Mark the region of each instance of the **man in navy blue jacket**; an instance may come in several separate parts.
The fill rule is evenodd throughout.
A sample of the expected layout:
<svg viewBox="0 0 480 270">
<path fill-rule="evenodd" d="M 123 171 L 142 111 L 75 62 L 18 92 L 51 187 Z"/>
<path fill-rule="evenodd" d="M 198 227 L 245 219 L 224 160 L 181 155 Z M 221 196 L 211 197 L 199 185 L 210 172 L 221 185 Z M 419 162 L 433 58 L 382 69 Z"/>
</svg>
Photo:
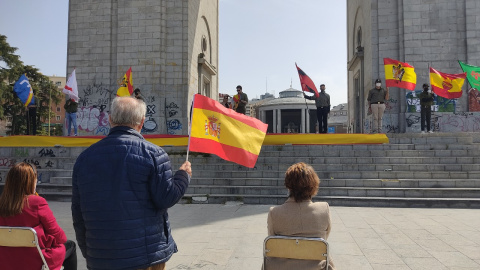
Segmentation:
<svg viewBox="0 0 480 270">
<path fill-rule="evenodd" d="M 108 136 L 93 145 L 80 154 L 74 166 L 72 181 L 72 217 L 78 245 L 87 262 L 88 269 L 128 270 L 133 269 L 165 269 L 165 263 L 178 250 L 171 234 L 167 210 L 178 202 L 186 192 L 191 176 L 191 164 L 187 160 L 174 175 L 167 153 L 160 147 L 146 141 L 140 133 L 145 120 L 146 106 L 143 101 L 130 97 L 117 97 L 112 102 L 109 119 L 112 128 Z"/>
</svg>

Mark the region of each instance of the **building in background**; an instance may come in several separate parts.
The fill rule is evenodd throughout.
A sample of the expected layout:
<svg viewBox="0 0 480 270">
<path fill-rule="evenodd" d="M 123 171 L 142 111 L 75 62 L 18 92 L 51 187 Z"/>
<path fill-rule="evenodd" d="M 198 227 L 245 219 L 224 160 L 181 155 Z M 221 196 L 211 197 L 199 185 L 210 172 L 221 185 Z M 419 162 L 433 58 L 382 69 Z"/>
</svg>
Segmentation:
<svg viewBox="0 0 480 270">
<path fill-rule="evenodd" d="M 66 73 L 70 73 L 75 67 L 80 99 L 79 108 L 80 112 L 77 118 L 79 125 L 79 135 L 107 135 L 109 131 L 108 116 L 111 100 L 115 97 L 120 82 L 127 70 L 131 67 L 133 87 L 141 90 L 147 105 L 147 114 L 142 134 L 171 134 L 186 135 L 188 131 L 188 117 L 193 96 L 196 92 L 216 100 L 218 93 L 218 0 L 201 1 L 197 0 L 162 0 L 158 1 L 144 0 L 126 1 L 108 0 L 100 1 L 78 0 L 69 2 L 67 65 Z"/>
<path fill-rule="evenodd" d="M 347 0 L 348 94 L 348 130 L 353 133 L 369 133 L 371 128 L 371 117 L 367 115 L 368 105 L 366 99 L 369 90 L 374 87 L 375 79 L 380 78 L 385 86 L 383 58 L 390 58 L 414 65 L 417 76 L 416 89 L 420 90 L 423 83 L 429 83 L 429 66 L 442 72 L 453 74 L 463 73 L 457 60 L 480 67 L 480 19 L 480 0 L 460 0 L 456 1 L 438 0 L 405 0 L 401 1 L 381 0 Z M 462 97 L 454 100 L 436 99 L 432 119 L 435 132 L 480 132 L 480 115 L 472 109 L 468 99 L 469 84 L 465 82 Z M 397 88 L 390 88 L 390 98 L 387 102 L 383 123 L 383 131 L 389 133 L 420 132 L 420 113 L 418 99 L 415 92 Z"/>
<path fill-rule="evenodd" d="M 63 129 L 65 126 L 65 111 L 64 106 L 65 102 L 65 98 L 61 97 L 59 104 L 51 102 L 50 107 L 51 111 L 54 115 L 50 120 L 46 119 L 41 119 L 42 126 L 46 133 L 44 134 L 48 134 L 50 126 L 50 135 L 55 136 L 63 136 Z M 66 83 L 66 77 L 62 77 L 54 75 L 52 76 L 48 76 L 50 80 L 56 85 L 59 92 L 63 92 L 62 91 Z"/>
<path fill-rule="evenodd" d="M 294 89 L 291 87 L 279 93 L 279 98 L 270 97 L 265 99 L 251 101 L 252 113 L 255 112 L 255 117 L 268 124 L 267 133 L 318 133 L 318 124 L 316 114 L 316 110 L 315 101 L 311 100 L 306 100 L 303 96 L 302 91 Z M 331 126 L 332 113 L 330 113 L 329 126 L 333 133 L 345 133 L 344 129 L 347 121 L 346 112 L 346 104 L 342 104 L 334 107 L 339 115 L 334 117 L 334 121 Z"/>
<path fill-rule="evenodd" d="M 348 124 L 348 116 L 347 103 L 343 103 L 332 107 L 329 115 L 328 124 L 328 129 L 329 129 L 328 133 L 347 133 L 348 131 L 347 122 Z"/>
</svg>

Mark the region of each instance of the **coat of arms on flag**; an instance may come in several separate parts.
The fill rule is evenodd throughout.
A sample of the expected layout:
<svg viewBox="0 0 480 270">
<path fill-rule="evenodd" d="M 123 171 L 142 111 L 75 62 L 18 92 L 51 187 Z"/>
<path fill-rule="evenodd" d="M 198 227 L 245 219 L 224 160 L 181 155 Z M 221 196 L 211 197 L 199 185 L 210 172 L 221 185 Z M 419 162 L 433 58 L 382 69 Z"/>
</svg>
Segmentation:
<svg viewBox="0 0 480 270">
<path fill-rule="evenodd" d="M 406 63 L 401 62 L 393 59 L 388 58 L 384 58 L 384 63 L 386 82 L 386 87 L 395 87 L 407 89 L 412 91 L 415 90 L 416 82 L 416 74 L 414 70 L 414 67 Z"/>
<path fill-rule="evenodd" d="M 215 154 L 221 158 L 250 168 L 254 167 L 261 149 L 262 144 L 265 138 L 268 125 L 257 119 L 236 112 L 223 106 L 219 102 L 199 94 L 195 94 L 193 100 L 193 104 L 191 114 L 191 124 L 188 150 L 198 152 Z"/>
<path fill-rule="evenodd" d="M 123 76 L 120 88 L 117 90 L 117 94 L 116 95 L 121 97 L 122 96 L 131 96 L 133 92 L 133 85 L 132 72 L 132 68 L 130 67 L 124 76 Z"/>
<path fill-rule="evenodd" d="M 433 92 L 442 97 L 450 99 L 456 98 L 460 98 L 462 95 L 462 87 L 464 83 L 466 77 L 466 73 L 456 74 L 451 74 L 443 73 L 434 69 L 430 67 L 430 81 Z"/>
</svg>

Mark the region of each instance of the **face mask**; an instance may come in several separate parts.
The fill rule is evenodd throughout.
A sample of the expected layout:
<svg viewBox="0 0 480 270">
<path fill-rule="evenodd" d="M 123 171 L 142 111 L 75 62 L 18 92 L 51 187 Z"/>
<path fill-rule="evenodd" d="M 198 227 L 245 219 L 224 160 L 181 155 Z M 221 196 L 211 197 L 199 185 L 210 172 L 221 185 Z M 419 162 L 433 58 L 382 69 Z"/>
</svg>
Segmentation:
<svg viewBox="0 0 480 270">
<path fill-rule="evenodd" d="M 376 83 L 376 87 L 381 87 L 381 83 Z"/>
</svg>

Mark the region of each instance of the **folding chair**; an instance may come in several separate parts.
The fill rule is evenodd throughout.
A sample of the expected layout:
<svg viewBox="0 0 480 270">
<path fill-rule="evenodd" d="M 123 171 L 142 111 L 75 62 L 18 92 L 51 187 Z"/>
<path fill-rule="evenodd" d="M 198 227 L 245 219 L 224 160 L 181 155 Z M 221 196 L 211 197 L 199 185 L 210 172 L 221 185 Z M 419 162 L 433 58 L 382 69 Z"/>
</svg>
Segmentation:
<svg viewBox="0 0 480 270">
<path fill-rule="evenodd" d="M 263 254 L 264 260 L 263 267 L 265 270 L 266 258 L 268 257 L 292 259 L 307 260 L 326 261 L 326 270 L 329 268 L 329 261 L 328 254 L 329 250 L 328 243 L 322 238 L 290 237 L 292 236 L 268 236 L 264 241 Z"/>
<path fill-rule="evenodd" d="M 43 266 L 42 266 L 41 270 L 49 270 L 48 266 L 39 245 L 37 234 L 33 228 L 29 227 L 18 227 L 0 226 L 0 246 L 9 247 L 27 247 L 36 248 L 43 262 Z"/>
</svg>

